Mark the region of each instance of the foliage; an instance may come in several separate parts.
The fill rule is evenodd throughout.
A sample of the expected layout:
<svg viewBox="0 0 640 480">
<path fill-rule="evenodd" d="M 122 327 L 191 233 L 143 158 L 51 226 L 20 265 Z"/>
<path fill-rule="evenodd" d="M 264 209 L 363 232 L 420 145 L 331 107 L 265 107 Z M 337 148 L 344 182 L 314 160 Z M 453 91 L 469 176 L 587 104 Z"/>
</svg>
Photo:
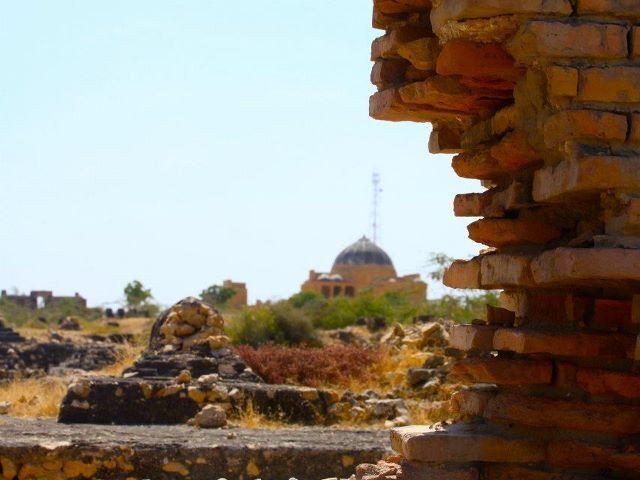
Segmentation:
<svg viewBox="0 0 640 480">
<path fill-rule="evenodd" d="M 487 291 L 487 292 L 467 294 L 468 295 L 445 295 L 438 299 L 428 301 L 427 311 L 429 315 L 450 319 L 460 323 L 467 323 L 475 319 L 486 317 L 486 305 L 489 304 L 495 306 L 499 305 L 499 297 L 497 291 Z"/>
<path fill-rule="evenodd" d="M 296 344 L 316 344 L 317 340 L 313 326 L 304 313 L 283 301 L 273 304 L 258 305 L 251 307 L 246 307 L 236 316 L 231 318 L 227 325 L 226 332 L 235 344 L 246 344 L 255 346 L 270 342 L 289 345 Z"/>
<path fill-rule="evenodd" d="M 360 381 L 366 381 L 371 379 L 370 367 L 379 361 L 381 354 L 379 349 L 359 347 L 350 345 L 346 346 L 331 346 L 320 348 L 278 346 L 270 343 L 256 348 L 248 346 L 239 346 L 234 349 L 255 372 L 269 383 L 289 383 L 314 387 L 326 385 L 347 387 L 356 379 Z"/>
<path fill-rule="evenodd" d="M 225 306 L 223 305 L 237 293 L 234 289 L 218 285 L 212 285 L 200 293 L 200 298 L 205 302 L 211 305 L 216 306 Z"/>
<path fill-rule="evenodd" d="M 145 289 L 142 283 L 138 280 L 134 280 L 126 285 L 124 291 L 126 302 L 128 308 L 132 308 L 137 310 L 141 308 L 142 305 L 147 303 L 147 301 L 153 298 L 152 294 L 150 289 Z"/>
<path fill-rule="evenodd" d="M 447 268 L 452 264 L 455 259 L 441 252 L 431 252 L 430 257 L 427 264 L 433 268 L 429 273 L 429 277 L 433 280 L 440 282 L 442 282 L 445 273 Z"/>
</svg>

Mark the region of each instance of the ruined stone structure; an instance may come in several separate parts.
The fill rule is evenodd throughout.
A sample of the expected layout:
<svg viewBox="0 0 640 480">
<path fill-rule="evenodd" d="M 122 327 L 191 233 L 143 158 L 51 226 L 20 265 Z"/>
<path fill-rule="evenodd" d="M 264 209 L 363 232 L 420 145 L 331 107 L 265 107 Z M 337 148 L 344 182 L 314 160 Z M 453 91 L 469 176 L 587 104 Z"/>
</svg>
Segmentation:
<svg viewBox="0 0 640 480">
<path fill-rule="evenodd" d="M 8 295 L 6 290 L 1 290 L 0 298 L 5 299 L 19 306 L 29 308 L 34 310 L 40 308 L 59 305 L 59 304 L 68 302 L 69 303 L 76 304 L 78 308 L 87 309 L 87 302 L 77 291 L 74 296 L 54 296 L 52 291 L 31 291 L 29 295 Z"/>
<path fill-rule="evenodd" d="M 503 289 L 502 308 L 489 308 L 486 321 L 453 328 L 451 346 L 466 354 L 452 369 L 470 385 L 451 400 L 462 421 L 453 425 L 398 428 L 392 432 L 392 447 L 403 457 L 399 467 L 381 469 L 401 478 L 557 480 L 637 478 L 640 468 L 640 250 L 640 14 L 639 0 L 374 0 L 373 25 L 387 33 L 374 41 L 372 81 L 380 90 L 371 97 L 370 114 L 380 120 L 428 122 L 434 127 L 428 144 L 432 153 L 455 153 L 453 168 L 460 177 L 482 180 L 483 192 L 456 195 L 453 212 L 460 217 L 483 217 L 469 225 L 469 238 L 490 247 L 472 260 L 455 262 L 448 271 L 444 282 L 454 288 Z M 397 478 L 368 475 L 369 467 L 361 469 L 359 478 Z"/>
<path fill-rule="evenodd" d="M 371 292 L 375 295 L 380 295 L 391 292 L 398 292 L 404 294 L 413 302 L 418 302 L 426 299 L 427 284 L 421 280 L 419 274 L 415 274 L 399 277 L 388 254 L 378 246 L 363 235 L 361 239 L 346 248 L 337 256 L 330 273 L 321 273 L 310 271 L 309 278 L 302 286 L 301 291 L 315 292 L 327 298 L 332 298 L 341 296 L 352 297 L 365 292 Z"/>
<path fill-rule="evenodd" d="M 226 302 L 226 306 L 233 308 L 240 308 L 248 305 L 248 293 L 247 288 L 245 283 L 237 282 L 230 280 L 226 280 L 222 283 L 224 288 L 228 288 L 234 290 L 235 294 Z"/>
</svg>

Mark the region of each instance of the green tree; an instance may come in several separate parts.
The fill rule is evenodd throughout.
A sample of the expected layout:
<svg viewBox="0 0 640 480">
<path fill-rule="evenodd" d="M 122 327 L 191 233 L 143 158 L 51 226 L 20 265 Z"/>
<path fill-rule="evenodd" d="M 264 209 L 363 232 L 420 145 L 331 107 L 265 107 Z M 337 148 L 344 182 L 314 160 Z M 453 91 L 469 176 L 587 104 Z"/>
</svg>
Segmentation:
<svg viewBox="0 0 640 480">
<path fill-rule="evenodd" d="M 149 300 L 153 298 L 152 294 L 150 289 L 146 289 L 140 281 L 134 280 L 126 285 L 124 292 L 128 309 L 129 308 L 138 309 Z"/>
<path fill-rule="evenodd" d="M 212 285 L 200 293 L 200 298 L 205 302 L 214 305 L 218 306 L 222 306 L 237 293 L 234 289 L 218 285 Z"/>
</svg>

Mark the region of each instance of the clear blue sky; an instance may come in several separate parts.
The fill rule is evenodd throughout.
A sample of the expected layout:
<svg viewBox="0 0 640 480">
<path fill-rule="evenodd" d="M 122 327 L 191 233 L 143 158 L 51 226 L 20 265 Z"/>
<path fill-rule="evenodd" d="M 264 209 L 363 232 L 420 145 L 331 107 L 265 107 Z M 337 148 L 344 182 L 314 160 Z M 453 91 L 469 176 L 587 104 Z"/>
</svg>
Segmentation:
<svg viewBox="0 0 640 480">
<path fill-rule="evenodd" d="M 454 219 L 451 206 L 454 193 L 480 190 L 476 183 L 456 179 L 447 156 L 427 154 L 428 125 L 378 122 L 368 118 L 370 41 L 380 33 L 370 27 L 371 0 L 309 2 L 297 0 L 249 1 L 190 0 L 28 1 L 3 2 L 0 8 L 0 217 L 0 288 L 51 289 L 60 294 L 82 293 L 92 305 L 120 299 L 125 283 L 136 278 L 151 288 L 157 300 L 166 305 L 226 278 L 247 282 L 251 300 L 285 297 L 295 293 L 311 269 L 328 270 L 339 250 L 370 230 L 371 173 L 379 170 L 382 180 L 380 245 L 392 256 L 399 273 L 424 272 L 429 252 L 438 251 L 465 258 L 480 247 L 466 239 L 466 219 Z"/>
</svg>

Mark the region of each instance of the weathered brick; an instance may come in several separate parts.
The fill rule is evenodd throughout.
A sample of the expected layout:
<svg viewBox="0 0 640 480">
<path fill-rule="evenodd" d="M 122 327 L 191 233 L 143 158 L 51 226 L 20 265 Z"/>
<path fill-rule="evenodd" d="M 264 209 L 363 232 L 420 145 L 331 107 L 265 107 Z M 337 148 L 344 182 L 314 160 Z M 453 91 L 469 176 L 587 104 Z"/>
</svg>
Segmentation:
<svg viewBox="0 0 640 480">
<path fill-rule="evenodd" d="M 431 19 L 435 30 L 439 29 L 447 23 L 453 21 L 501 16 L 505 15 L 518 14 L 547 15 L 554 14 L 569 16 L 572 12 L 572 7 L 569 0 L 485 0 L 481 2 L 473 0 L 440 1 L 433 9 Z"/>
<path fill-rule="evenodd" d="M 580 139 L 591 139 L 609 142 L 625 142 L 627 134 L 627 116 L 608 112 L 589 110 L 572 110 L 558 113 L 550 117 L 545 121 L 544 130 L 544 137 L 546 145 L 550 148 L 563 146 L 565 142 Z"/>
<path fill-rule="evenodd" d="M 464 113 L 452 112 L 447 112 L 418 105 L 410 105 L 403 102 L 397 90 L 392 88 L 374 94 L 370 97 L 369 112 L 370 116 L 378 120 L 397 121 L 428 122 L 434 122 L 439 120 L 464 123 L 468 123 L 472 122 L 473 117 Z"/>
<path fill-rule="evenodd" d="M 556 96 L 564 96 L 573 97 L 578 95 L 578 86 L 579 76 L 578 69 L 569 67 L 557 66 L 550 66 L 545 69 L 547 80 L 548 89 L 550 94 Z"/>
<path fill-rule="evenodd" d="M 634 113 L 631 117 L 631 129 L 630 127 L 628 142 L 635 144 L 640 144 L 640 114 Z"/>
<path fill-rule="evenodd" d="M 580 193 L 591 193 L 595 194 L 614 189 L 625 191 L 636 191 L 640 189 L 640 157 L 604 156 L 587 156 L 580 158 L 566 160 L 557 165 L 544 168 L 537 171 L 534 176 L 533 191 L 533 199 L 538 202 L 560 201 L 568 195 Z"/>
<path fill-rule="evenodd" d="M 380 88 L 384 89 L 402 84 L 405 80 L 405 73 L 408 65 L 406 61 L 402 59 L 382 59 L 375 62 L 372 68 L 371 77 L 371 82 Z"/>
<path fill-rule="evenodd" d="M 544 445 L 541 441 L 517 438 L 509 438 L 493 434 L 486 434 L 476 433 L 473 428 L 462 425 L 454 425 L 444 431 L 422 426 L 414 426 L 392 429 L 391 434 L 392 448 L 410 461 L 432 462 L 436 463 L 449 462 L 458 463 L 479 461 L 487 462 L 534 463 L 545 459 L 545 450 Z"/>
<path fill-rule="evenodd" d="M 573 389 L 577 384 L 577 374 L 578 368 L 574 364 L 566 362 L 556 362 L 555 375 L 555 380 L 554 384 L 556 387 Z"/>
<path fill-rule="evenodd" d="M 451 330 L 450 339 L 450 347 L 463 351 L 489 351 L 493 350 L 493 337 L 498 327 L 478 325 L 454 325 Z"/>
<path fill-rule="evenodd" d="M 432 0 L 374 0 L 374 9 L 386 14 L 390 14 L 412 12 L 418 12 L 428 10 L 432 7 Z"/>
<path fill-rule="evenodd" d="M 524 245 L 543 245 L 562 236 L 562 230 L 556 226 L 546 223 L 537 221 L 522 219 L 482 219 L 472 223 L 468 226 L 469 238 L 479 243 L 494 247 L 500 247 Z"/>
<path fill-rule="evenodd" d="M 640 236 L 640 199 L 635 196 L 622 193 L 614 193 L 602 197 L 602 203 L 604 211 L 605 231 L 606 235 L 621 235 Z"/>
<path fill-rule="evenodd" d="M 632 321 L 631 315 L 632 311 L 631 300 L 603 299 L 595 299 L 593 317 L 591 325 L 593 328 L 604 329 L 625 329 L 631 327 Z"/>
<path fill-rule="evenodd" d="M 457 466 L 437 465 L 429 463 L 402 461 L 401 466 L 403 480 L 423 480 L 428 479 L 449 480 L 479 480 L 479 474 L 476 468 L 468 466 Z"/>
<path fill-rule="evenodd" d="M 632 49 L 631 54 L 632 58 L 637 59 L 640 55 L 640 27 L 634 26 L 632 29 L 632 40 L 631 38 Z"/>
<path fill-rule="evenodd" d="M 618 14 L 623 16 L 636 17 L 640 17 L 640 0 L 579 0 L 577 3 L 577 10 L 579 14 Z"/>
<path fill-rule="evenodd" d="M 433 76 L 422 82 L 414 82 L 399 89 L 400 95 L 404 103 L 417 104 L 424 104 L 436 109 L 478 114 L 486 116 L 504 104 L 505 100 L 501 92 L 486 92 L 474 91 L 462 85 L 457 77 Z"/>
<path fill-rule="evenodd" d="M 496 44 L 477 43 L 463 40 L 456 40 L 445 44 L 437 59 L 436 72 L 441 75 L 458 75 L 470 77 L 499 78 L 515 81 L 522 76 L 522 70 L 515 66 L 515 61 L 502 45 Z"/>
<path fill-rule="evenodd" d="M 468 261 L 458 260 L 454 261 L 448 268 L 446 271 L 443 279 L 443 283 L 450 288 L 464 288 L 477 289 L 481 287 L 480 280 L 480 259 L 476 258 Z"/>
<path fill-rule="evenodd" d="M 595 285 L 600 285 L 609 281 L 640 281 L 640 251 L 636 250 L 613 248 L 585 249 L 569 248 L 560 248 L 542 253 L 532 261 L 531 265 L 534 281 L 539 285 L 568 284 L 573 285 L 577 283 Z"/>
<path fill-rule="evenodd" d="M 551 384 L 552 375 L 552 362 L 544 361 L 492 358 L 469 358 L 454 362 L 449 374 L 467 383 L 483 383 L 503 385 Z"/>
<path fill-rule="evenodd" d="M 454 197 L 454 215 L 458 217 L 476 217 L 483 216 L 483 212 L 490 204 L 492 199 L 490 195 L 487 195 L 487 191 L 482 193 L 459 194 Z"/>
<path fill-rule="evenodd" d="M 515 465 L 501 464 L 486 464 L 483 469 L 486 478 L 493 480 L 608 480 L 604 477 L 596 477 L 589 475 L 584 476 L 574 473 L 562 473 L 555 471 L 536 470 Z"/>
<path fill-rule="evenodd" d="M 398 56 L 398 48 L 404 44 L 423 37 L 427 37 L 432 33 L 428 29 L 410 26 L 402 26 L 391 30 L 381 37 L 376 38 L 372 43 L 371 50 L 371 60 L 375 60 L 383 58 L 390 58 Z"/>
<path fill-rule="evenodd" d="M 534 285 L 530 267 L 531 257 L 527 255 L 504 254 L 498 253 L 494 254 L 484 255 L 481 260 L 480 281 L 482 288 L 530 287 Z"/>
<path fill-rule="evenodd" d="M 580 388 L 594 395 L 614 395 L 631 399 L 636 399 L 640 398 L 640 374 L 636 374 L 597 369 L 592 369 L 582 368 L 577 371 L 576 381 Z"/>
<path fill-rule="evenodd" d="M 514 311 L 504 308 L 498 307 L 488 304 L 486 306 L 486 318 L 487 324 L 492 325 L 498 325 L 506 327 L 510 327 L 514 325 L 516 318 L 516 314 Z"/>
<path fill-rule="evenodd" d="M 581 442 L 563 440 L 549 442 L 547 458 L 550 465 L 561 468 L 586 469 L 603 469 L 621 471 L 626 471 L 636 476 L 640 468 L 640 445 L 621 442 L 619 447 L 585 443 Z M 634 423 L 638 424 L 637 419 Z"/>
<path fill-rule="evenodd" d="M 435 71 L 436 61 L 440 48 L 438 40 L 436 37 L 425 37 L 400 45 L 397 49 L 398 55 L 407 60 L 415 67 L 421 70 L 431 71 Z"/>
<path fill-rule="evenodd" d="M 487 404 L 490 398 L 497 393 L 493 390 L 485 388 L 470 388 L 459 390 L 453 393 L 450 402 L 450 409 L 453 414 L 467 419 L 477 417 L 482 417 Z"/>
<path fill-rule="evenodd" d="M 456 129 L 449 128 L 447 125 L 439 125 L 433 127 L 430 136 L 428 146 L 429 152 L 435 154 L 441 153 L 444 154 L 455 154 L 460 152 L 462 148 L 461 145 L 461 141 L 460 132 Z"/>
<path fill-rule="evenodd" d="M 605 68 L 595 67 L 582 69 L 579 75 L 580 79 L 579 84 L 578 100 L 588 102 L 633 103 L 640 102 L 640 68 L 628 66 L 610 66 Z"/>
<path fill-rule="evenodd" d="M 552 58 L 618 59 L 627 57 L 627 28 L 618 24 L 608 24 L 587 22 L 583 23 L 551 21 L 539 21 L 535 20 L 528 23 L 509 44 L 509 51 L 519 62 L 528 63 L 539 61 L 541 57 Z"/>
<path fill-rule="evenodd" d="M 631 435 L 640 433 L 640 406 L 628 406 L 622 408 L 617 404 L 588 403 L 575 400 L 559 400 L 511 394 L 499 394 L 490 399 L 485 409 L 484 416 L 489 419 L 501 421 L 534 427 L 579 430 L 625 435 Z"/>
<path fill-rule="evenodd" d="M 628 358 L 635 346 L 635 336 L 616 333 L 590 333 L 534 330 L 518 328 L 520 329 L 500 329 L 496 331 L 493 340 L 493 349 L 500 351 L 509 351 L 521 354 L 548 354 L 567 357 L 618 358 Z"/>
</svg>

